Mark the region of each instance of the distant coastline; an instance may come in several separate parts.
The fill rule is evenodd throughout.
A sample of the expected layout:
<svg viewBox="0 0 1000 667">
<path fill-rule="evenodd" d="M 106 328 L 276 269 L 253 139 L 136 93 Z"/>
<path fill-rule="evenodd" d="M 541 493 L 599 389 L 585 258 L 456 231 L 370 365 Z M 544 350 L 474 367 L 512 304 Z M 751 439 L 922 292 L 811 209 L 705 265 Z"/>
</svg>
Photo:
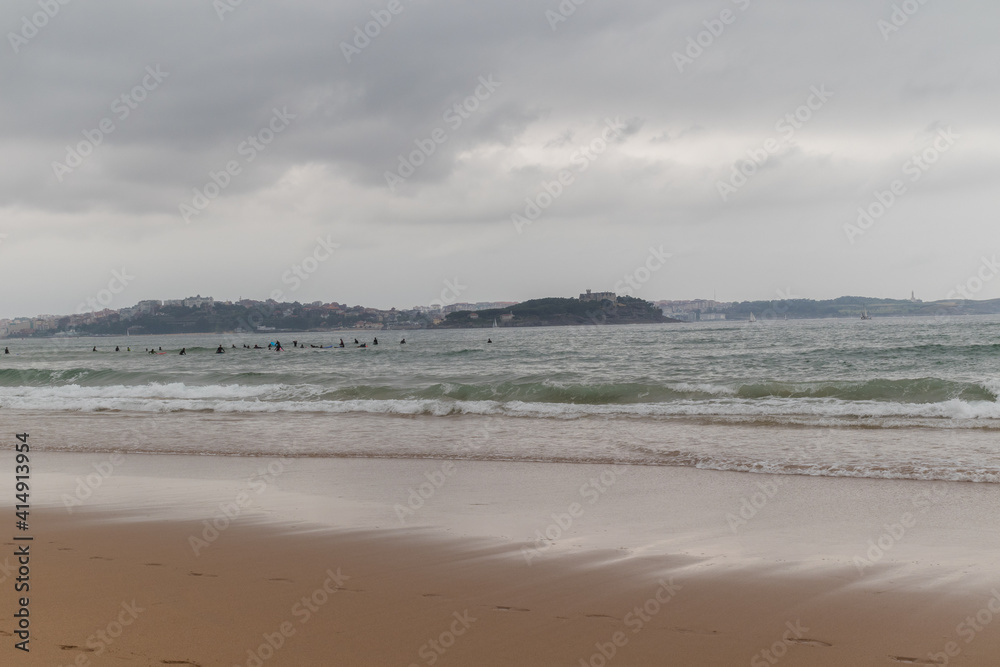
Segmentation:
<svg viewBox="0 0 1000 667">
<path fill-rule="evenodd" d="M 860 318 L 864 313 L 875 319 L 890 317 L 939 317 L 1000 314 L 1000 299 L 978 301 L 955 299 L 927 302 L 913 298 L 906 300 L 845 296 L 830 300 L 797 299 L 765 301 L 721 302 L 712 300 L 650 301 L 608 293 L 586 293 L 577 298 L 550 297 L 520 302 L 464 303 L 385 310 L 318 301 L 310 303 L 243 300 L 234 303 L 201 296 L 175 301 L 142 301 L 134 306 L 66 315 L 0 320 L 0 338 L 228 333 L 272 333 L 292 331 L 395 330 L 477 328 L 551 326 L 671 323 L 715 321 L 749 321 L 752 313 L 757 321 L 793 319 Z"/>
</svg>

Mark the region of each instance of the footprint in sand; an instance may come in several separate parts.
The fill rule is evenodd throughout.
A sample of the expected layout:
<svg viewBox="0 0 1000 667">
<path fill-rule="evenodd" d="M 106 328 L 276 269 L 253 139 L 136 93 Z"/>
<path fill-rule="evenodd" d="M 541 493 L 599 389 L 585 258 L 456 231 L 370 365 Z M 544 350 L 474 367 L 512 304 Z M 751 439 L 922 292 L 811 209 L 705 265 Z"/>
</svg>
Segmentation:
<svg viewBox="0 0 1000 667">
<path fill-rule="evenodd" d="M 670 628 L 679 633 L 685 634 L 698 635 L 704 635 L 708 636 L 715 635 L 720 632 L 716 630 L 703 630 L 699 629 L 683 628 L 678 627 L 676 628 Z"/>
<path fill-rule="evenodd" d="M 88 647 L 84 647 L 73 645 L 60 645 L 60 649 L 63 650 L 72 651 L 93 652 L 96 650 Z"/>
<path fill-rule="evenodd" d="M 794 638 L 786 640 L 790 643 L 801 645 L 817 647 L 832 647 L 832 644 L 824 642 L 819 640 L 807 639 L 799 639 Z"/>
<path fill-rule="evenodd" d="M 200 664 L 192 661 L 182 660 L 160 660 L 161 664 L 182 665 L 189 665 L 195 667 L 201 667 Z"/>
<path fill-rule="evenodd" d="M 907 664 L 924 665 L 940 665 L 941 663 L 933 661 L 917 658 L 898 656 L 889 656 L 890 659 L 894 661 Z"/>
<path fill-rule="evenodd" d="M 493 608 L 497 611 L 509 612 L 510 611 L 525 612 L 529 612 L 530 609 L 505 606 L 496 606 Z"/>
<path fill-rule="evenodd" d="M 195 576 L 216 577 L 219 575 L 202 573 L 197 572 L 189 571 L 189 576 Z"/>
</svg>

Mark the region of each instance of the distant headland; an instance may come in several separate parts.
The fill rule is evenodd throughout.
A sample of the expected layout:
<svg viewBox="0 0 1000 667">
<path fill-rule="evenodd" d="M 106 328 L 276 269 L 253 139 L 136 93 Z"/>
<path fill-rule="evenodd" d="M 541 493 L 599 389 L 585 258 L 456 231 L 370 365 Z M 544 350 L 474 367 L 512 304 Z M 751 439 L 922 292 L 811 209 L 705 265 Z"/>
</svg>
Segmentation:
<svg viewBox="0 0 1000 667">
<path fill-rule="evenodd" d="M 309 303 L 243 299 L 233 302 L 198 296 L 175 300 L 144 300 L 135 305 L 115 310 L 107 308 L 69 315 L 47 315 L 0 320 L 0 338 L 93 335 L 127 335 L 191 333 L 267 333 L 279 331 L 379 330 L 438 329 L 582 325 L 674 323 L 704 321 L 736 321 L 788 319 L 979 315 L 1000 314 L 1000 299 L 979 301 L 959 299 L 925 302 L 912 297 L 904 300 L 848 296 L 830 300 L 793 299 L 766 301 L 722 302 L 712 300 L 648 301 L 630 296 L 588 290 L 577 298 L 548 297 L 521 302 L 439 303 L 407 309 L 380 309 L 317 301 Z"/>
</svg>

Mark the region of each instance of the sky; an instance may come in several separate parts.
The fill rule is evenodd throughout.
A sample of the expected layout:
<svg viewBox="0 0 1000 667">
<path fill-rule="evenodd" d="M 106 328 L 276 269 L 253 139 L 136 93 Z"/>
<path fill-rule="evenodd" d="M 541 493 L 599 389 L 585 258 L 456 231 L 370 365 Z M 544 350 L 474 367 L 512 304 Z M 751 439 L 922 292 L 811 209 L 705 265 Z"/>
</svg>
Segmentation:
<svg viewBox="0 0 1000 667">
<path fill-rule="evenodd" d="M 487 2 L 412 0 L 324 0 L 275 3 L 259 0 L 15 0 L 0 6 L 0 151 L 0 317 L 74 313 L 99 294 L 108 307 L 197 295 L 406 308 L 436 302 L 511 301 L 610 290 L 651 300 L 709 298 L 728 301 L 849 296 L 998 299 L 1000 129 L 997 115 L 1000 5 L 992 1 L 770 0 L 546 0 Z"/>
</svg>

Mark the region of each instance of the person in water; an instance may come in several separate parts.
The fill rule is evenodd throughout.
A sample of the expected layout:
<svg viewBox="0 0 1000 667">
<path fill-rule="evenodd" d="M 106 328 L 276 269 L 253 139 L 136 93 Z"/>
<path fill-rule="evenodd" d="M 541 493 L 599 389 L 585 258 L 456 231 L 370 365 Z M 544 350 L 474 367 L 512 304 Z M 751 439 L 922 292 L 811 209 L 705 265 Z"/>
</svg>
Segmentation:
<svg viewBox="0 0 1000 667">
<path fill-rule="evenodd" d="M 339 347 L 344 348 L 345 346 L 345 344 L 342 338 L 340 340 Z"/>
<path fill-rule="evenodd" d="M 355 338 L 354 342 L 356 345 L 360 343 L 359 342 L 358 339 Z"/>
<path fill-rule="evenodd" d="M 280 343 L 280 341 L 276 341 L 275 344 L 275 351 L 283 351 L 283 349 Z"/>
<path fill-rule="evenodd" d="M 488 338 L 487 343 L 491 344 L 492 342 L 491 338 Z"/>
<path fill-rule="evenodd" d="M 9 349 L 8 347 L 5 347 L 4 354 L 10 354 Z"/>
<path fill-rule="evenodd" d="M 116 352 L 120 352 L 120 350 L 119 346 L 116 346 L 115 351 Z"/>
<path fill-rule="evenodd" d="M 293 340 L 293 348 L 297 348 L 298 346 L 297 340 Z"/>
<path fill-rule="evenodd" d="M 260 345 L 255 344 L 253 348 L 254 349 L 264 349 L 259 346 Z"/>
<path fill-rule="evenodd" d="M 404 344 L 406 343 L 405 338 L 403 339 L 401 339 L 400 344 Z"/>
<path fill-rule="evenodd" d="M 92 352 L 97 352 L 96 347 L 95 345 L 92 350 Z"/>
<path fill-rule="evenodd" d="M 181 355 L 186 355 L 186 348 L 182 348 L 180 352 L 178 353 Z"/>
<path fill-rule="evenodd" d="M 224 354 L 225 352 L 225 350 L 221 344 L 219 345 L 216 351 L 217 354 Z"/>
<path fill-rule="evenodd" d="M 378 345 L 378 341 L 376 336 L 373 340 L 373 345 Z"/>
</svg>

